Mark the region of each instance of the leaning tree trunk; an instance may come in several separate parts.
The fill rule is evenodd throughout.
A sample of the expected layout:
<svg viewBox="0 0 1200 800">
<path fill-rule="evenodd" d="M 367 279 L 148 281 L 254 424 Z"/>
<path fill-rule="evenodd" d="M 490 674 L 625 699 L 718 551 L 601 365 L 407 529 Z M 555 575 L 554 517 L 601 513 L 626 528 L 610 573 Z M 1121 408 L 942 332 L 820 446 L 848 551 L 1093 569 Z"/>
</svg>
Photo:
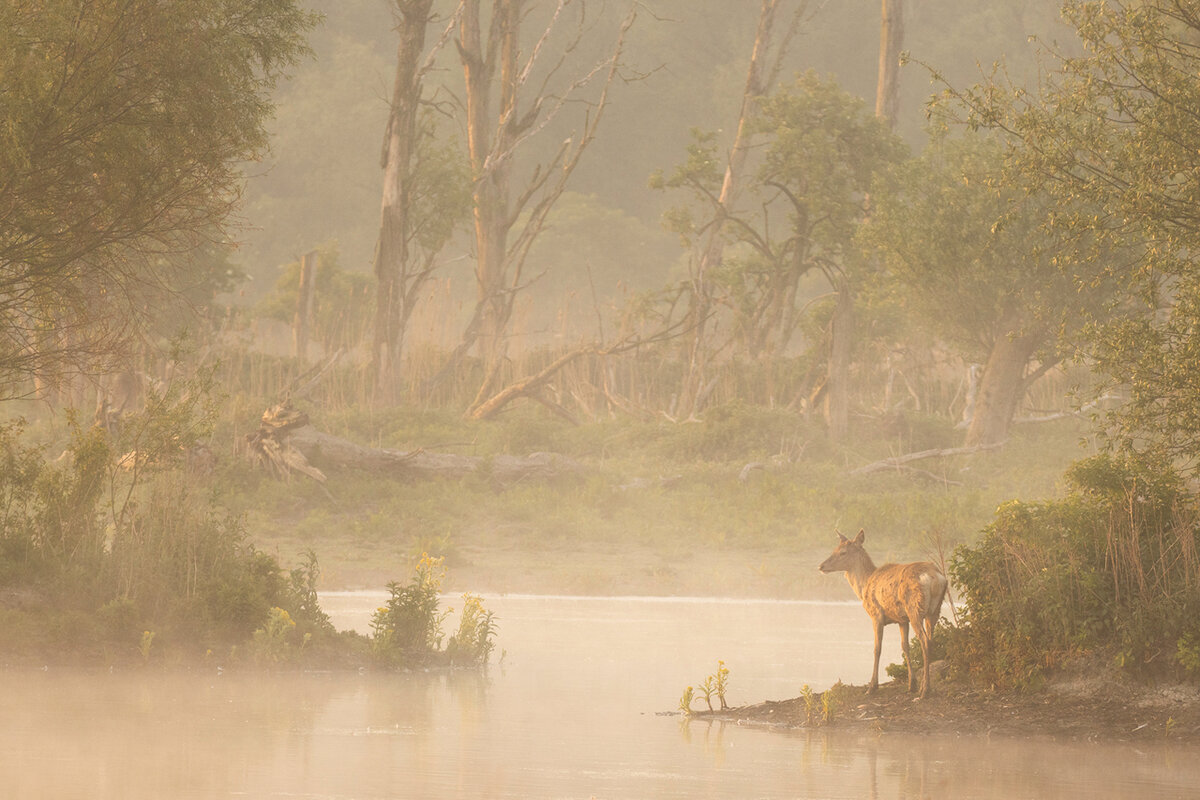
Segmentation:
<svg viewBox="0 0 1200 800">
<path fill-rule="evenodd" d="M 994 344 L 984 365 L 975 402 L 974 413 L 966 432 L 965 447 L 997 445 L 1005 441 L 1017 409 L 1029 385 L 1026 370 L 1040 338 L 1031 336 L 1002 336 Z"/>
<path fill-rule="evenodd" d="M 763 0 L 753 49 L 747 75 L 735 137 L 730 149 L 720 193 L 716 201 L 716 220 L 698 258 L 693 275 L 689 314 L 692 326 L 686 353 L 687 364 L 676 410 L 677 419 L 692 418 L 700 409 L 700 399 L 706 383 L 707 349 L 706 333 L 712 308 L 711 290 L 708 285 L 708 274 L 719 265 L 723 257 L 725 242 L 724 223 L 733 206 L 749 151 L 750 139 L 749 125 L 760 97 L 765 93 L 768 69 L 765 62 L 769 55 L 775 14 L 781 0 Z"/>
</svg>

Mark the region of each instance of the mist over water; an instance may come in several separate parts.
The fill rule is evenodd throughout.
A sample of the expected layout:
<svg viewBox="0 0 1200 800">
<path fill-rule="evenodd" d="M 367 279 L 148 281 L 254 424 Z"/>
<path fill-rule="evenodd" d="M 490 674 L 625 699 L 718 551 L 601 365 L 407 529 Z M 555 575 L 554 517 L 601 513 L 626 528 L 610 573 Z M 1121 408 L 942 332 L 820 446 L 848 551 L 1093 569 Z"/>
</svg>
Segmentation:
<svg viewBox="0 0 1200 800">
<path fill-rule="evenodd" d="M 1200 782 L 1200 766 L 1187 748 L 1057 743 L 1043 740 L 932 738 L 840 734 L 835 730 L 787 732 L 672 716 L 684 686 L 698 684 L 724 660 L 731 671 L 728 698 L 732 705 L 795 697 L 806 682 L 820 691 L 838 679 L 860 683 L 869 675 L 870 627 L 857 604 L 696 599 L 500 596 L 485 598 L 500 624 L 497 654 L 487 672 L 358 673 L 354 672 L 261 674 L 226 671 L 96 673 L 55 669 L 8 671 L 0 688 L 6 723 L 0 731 L 0 795 L 16 798 L 346 798 L 947 797 L 1182 797 Z M 344 592 L 321 597 L 336 625 L 363 629 L 384 594 Z M 899 639 L 890 629 L 884 662 L 899 659 Z"/>
</svg>

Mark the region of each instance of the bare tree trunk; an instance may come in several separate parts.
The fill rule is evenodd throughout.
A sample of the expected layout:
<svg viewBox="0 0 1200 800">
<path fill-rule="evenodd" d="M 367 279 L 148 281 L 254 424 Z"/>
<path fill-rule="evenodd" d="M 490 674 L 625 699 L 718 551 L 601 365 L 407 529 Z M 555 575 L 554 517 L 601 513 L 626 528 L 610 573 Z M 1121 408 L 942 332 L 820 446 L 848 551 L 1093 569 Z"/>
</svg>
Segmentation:
<svg viewBox="0 0 1200 800">
<path fill-rule="evenodd" d="M 485 379 L 476 402 L 487 395 L 499 375 L 499 370 L 506 353 L 506 333 L 513 300 L 507 285 L 507 259 L 511 157 L 494 158 L 497 153 L 509 154 L 515 142 L 517 119 L 517 89 L 519 33 L 523 0 L 495 0 L 492 10 L 491 27 L 485 44 L 481 31 L 480 0 L 467 0 L 461 22 L 458 46 L 465 76 L 468 150 L 475 181 L 473 196 L 478 302 L 478 323 L 474 330 L 484 368 Z M 498 68 L 500 97 L 494 129 L 490 111 L 492 86 Z"/>
<path fill-rule="evenodd" d="M 903 0 L 881 0 L 881 31 L 879 57 L 879 64 L 875 113 L 877 117 L 887 120 L 892 130 L 896 125 L 899 108 L 899 79 L 900 55 L 903 45 Z"/>
<path fill-rule="evenodd" d="M 293 334 L 294 356 L 303 363 L 307 358 L 307 352 L 315 305 L 315 289 L 318 255 L 315 250 L 302 255 L 299 267 L 299 277 L 296 308 L 293 321 Z"/>
<path fill-rule="evenodd" d="M 379 233 L 374 264 L 377 286 L 374 332 L 371 355 L 371 370 L 377 392 L 395 372 L 401 357 L 404 312 L 402 308 L 409 290 L 404 280 L 409 261 L 410 185 L 422 84 L 419 62 L 422 53 L 433 0 L 395 0 L 397 15 L 397 64 L 390 111 L 381 160 L 384 174 Z"/>
</svg>

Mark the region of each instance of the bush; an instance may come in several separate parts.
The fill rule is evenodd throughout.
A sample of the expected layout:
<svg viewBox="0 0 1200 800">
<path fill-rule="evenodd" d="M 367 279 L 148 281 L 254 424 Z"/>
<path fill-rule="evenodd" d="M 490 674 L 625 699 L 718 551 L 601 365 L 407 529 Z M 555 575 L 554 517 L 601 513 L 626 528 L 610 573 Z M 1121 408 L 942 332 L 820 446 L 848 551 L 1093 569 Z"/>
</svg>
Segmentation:
<svg viewBox="0 0 1200 800">
<path fill-rule="evenodd" d="M 335 641 L 336 634 L 316 601 L 316 556 L 289 574 L 284 572 L 275 558 L 248 545 L 242 519 L 217 508 L 211 496 L 200 494 L 181 450 L 205 428 L 196 399 L 177 389 L 151 396 L 146 412 L 122 418 L 119 432 L 72 427 L 71 445 L 62 459 L 47 464 L 40 449 L 23 443 L 20 425 L 0 426 L 0 594 L 14 607 L 3 610 L 8 632 L 0 642 L 9 656 L 61 657 L 65 652 L 82 661 L 160 657 L 183 660 L 210 652 L 232 653 L 239 645 L 257 641 L 273 662 L 291 659 L 301 651 L 277 647 L 283 632 L 275 618 L 285 615 L 300 641 Z"/>
<path fill-rule="evenodd" d="M 380 663 L 390 667 L 419 665 L 433 660 L 439 653 L 443 636 L 441 627 L 447 613 L 439 611 L 438 593 L 445 574 L 442 559 L 424 555 L 419 562 L 409 583 L 390 582 L 387 587 L 391 596 L 386 606 L 377 609 L 371 621 L 372 637 L 372 652 Z"/>
<path fill-rule="evenodd" d="M 465 595 L 463 611 L 458 629 L 450 639 L 445 650 L 440 649 L 443 637 L 442 626 L 450 611 L 439 611 L 438 594 L 444 577 L 443 560 L 424 554 L 420 560 L 408 584 L 392 583 L 387 585 L 391 596 L 386 606 L 377 609 L 371 621 L 372 635 L 371 649 L 376 662 L 391 668 L 406 668 L 432 664 L 485 665 L 494 646 L 493 639 L 496 629 L 492 612 L 486 610 L 477 596 Z"/>
<path fill-rule="evenodd" d="M 1038 683 L 1047 669 L 1084 652 L 1102 655 L 1136 676 L 1170 671 L 1191 672 L 1193 644 L 1200 633 L 1200 566 L 1196 500 L 1184 490 L 1182 479 L 1166 463 L 1104 455 L 1080 461 L 1066 473 L 1071 488 L 1066 498 L 1043 503 L 1013 502 L 1001 507 L 976 546 L 957 548 L 949 569 L 965 599 L 964 625 L 954 630 L 947 645 L 953 668 L 989 684 L 1014 687 Z"/>
</svg>

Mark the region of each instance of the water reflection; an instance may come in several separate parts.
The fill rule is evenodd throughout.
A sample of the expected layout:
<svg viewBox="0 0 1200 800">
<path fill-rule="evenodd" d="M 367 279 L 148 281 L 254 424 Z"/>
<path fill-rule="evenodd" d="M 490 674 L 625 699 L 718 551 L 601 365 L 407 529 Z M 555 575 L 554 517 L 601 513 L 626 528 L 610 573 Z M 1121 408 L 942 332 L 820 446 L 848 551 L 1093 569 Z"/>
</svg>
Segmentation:
<svg viewBox="0 0 1200 800">
<path fill-rule="evenodd" d="M 1200 782 L 1195 750 L 1168 746 L 1100 746 L 1027 741 L 838 734 L 836 730 L 785 732 L 655 714 L 673 708 L 684 685 L 698 683 L 723 658 L 731 668 L 731 703 L 795 696 L 805 682 L 822 689 L 839 678 L 859 682 L 869 675 L 870 631 L 856 605 L 506 597 L 487 600 L 499 617 L 504 658 L 487 672 L 372 674 L 347 673 L 256 675 L 227 672 L 93 674 L 75 671 L 8 671 L 0 682 L 0 798 L 383 798 L 387 797 L 840 798 L 1186 797 Z M 368 618 L 379 598 L 346 594 L 325 601 L 341 628 Z"/>
</svg>

